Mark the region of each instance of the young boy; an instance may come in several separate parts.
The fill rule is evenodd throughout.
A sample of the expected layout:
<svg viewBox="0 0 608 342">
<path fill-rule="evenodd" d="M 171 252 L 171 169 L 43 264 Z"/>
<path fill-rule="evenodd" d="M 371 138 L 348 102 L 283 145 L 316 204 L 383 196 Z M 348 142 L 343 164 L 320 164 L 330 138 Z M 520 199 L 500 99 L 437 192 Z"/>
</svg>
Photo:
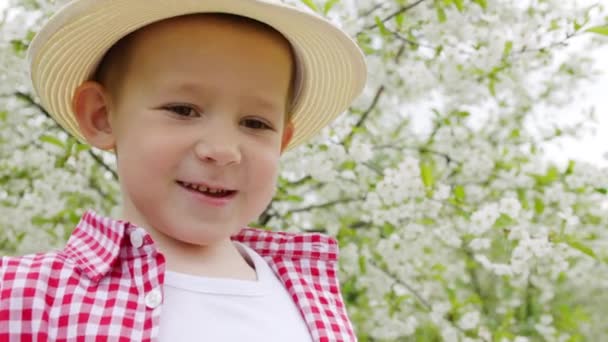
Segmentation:
<svg viewBox="0 0 608 342">
<path fill-rule="evenodd" d="M 122 216 L 117 220 L 87 211 L 62 252 L 0 258 L 0 341 L 356 341 L 341 297 L 336 273 L 337 245 L 334 239 L 318 234 L 290 234 L 243 228 L 261 214 L 273 196 L 281 152 L 303 142 L 347 108 L 364 86 L 366 70 L 361 51 L 343 32 L 317 16 L 274 2 L 249 0 L 77 0 L 60 10 L 37 35 L 30 48 L 31 78 L 42 103 L 56 121 L 76 137 L 96 147 L 115 152 L 122 195 Z"/>
</svg>

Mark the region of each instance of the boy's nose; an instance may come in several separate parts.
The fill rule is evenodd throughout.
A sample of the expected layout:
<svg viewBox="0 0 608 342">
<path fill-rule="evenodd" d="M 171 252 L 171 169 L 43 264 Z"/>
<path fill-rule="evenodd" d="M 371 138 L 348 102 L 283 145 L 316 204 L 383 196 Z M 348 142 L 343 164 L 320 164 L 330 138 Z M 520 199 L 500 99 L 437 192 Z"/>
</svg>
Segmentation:
<svg viewBox="0 0 608 342">
<path fill-rule="evenodd" d="M 241 163 L 241 154 L 237 144 L 229 139 L 202 139 L 195 145 L 195 154 L 201 161 L 213 163 L 219 166 L 224 166 Z"/>
</svg>

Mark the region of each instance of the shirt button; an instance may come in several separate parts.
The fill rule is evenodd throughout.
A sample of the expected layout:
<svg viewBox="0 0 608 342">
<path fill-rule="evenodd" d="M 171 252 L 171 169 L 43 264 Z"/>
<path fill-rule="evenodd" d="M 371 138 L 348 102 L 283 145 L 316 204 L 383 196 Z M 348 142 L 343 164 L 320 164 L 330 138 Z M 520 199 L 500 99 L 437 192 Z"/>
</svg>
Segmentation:
<svg viewBox="0 0 608 342">
<path fill-rule="evenodd" d="M 154 309 L 160 306 L 162 302 L 162 294 L 160 290 L 159 289 L 155 289 L 148 293 L 145 298 L 145 303 L 148 308 L 153 309 Z"/>
<path fill-rule="evenodd" d="M 139 229 L 134 229 L 130 234 L 130 241 L 133 247 L 138 248 L 142 247 L 143 245 L 144 236 L 141 230 Z"/>
</svg>

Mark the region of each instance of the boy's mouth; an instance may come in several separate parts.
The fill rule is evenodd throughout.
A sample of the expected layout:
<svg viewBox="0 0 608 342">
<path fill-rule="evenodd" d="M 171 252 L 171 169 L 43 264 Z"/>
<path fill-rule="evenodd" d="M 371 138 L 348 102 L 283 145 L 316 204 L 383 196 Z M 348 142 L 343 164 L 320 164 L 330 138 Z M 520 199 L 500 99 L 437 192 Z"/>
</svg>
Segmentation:
<svg viewBox="0 0 608 342">
<path fill-rule="evenodd" d="M 237 192 L 234 190 L 230 190 L 226 189 L 209 187 L 205 185 L 201 184 L 187 183 L 188 182 L 177 181 L 178 184 L 184 188 L 190 191 L 195 191 L 204 195 L 216 198 L 222 198 L 231 196 Z"/>
</svg>

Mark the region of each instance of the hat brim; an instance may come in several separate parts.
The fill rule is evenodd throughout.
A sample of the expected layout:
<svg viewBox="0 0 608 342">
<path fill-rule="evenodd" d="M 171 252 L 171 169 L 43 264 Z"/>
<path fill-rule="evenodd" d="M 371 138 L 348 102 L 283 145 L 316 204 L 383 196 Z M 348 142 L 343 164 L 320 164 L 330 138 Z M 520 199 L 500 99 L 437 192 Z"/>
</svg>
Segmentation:
<svg viewBox="0 0 608 342">
<path fill-rule="evenodd" d="M 43 106 L 58 123 L 77 138 L 84 141 L 72 109 L 72 97 L 77 87 L 91 78 L 100 61 L 111 46 L 128 34 L 154 22 L 178 16 L 196 13 L 226 13 L 244 16 L 266 23 L 282 33 L 292 44 L 297 60 L 297 88 L 291 118 L 296 130 L 287 150 L 300 145 L 328 124 L 344 111 L 361 92 L 366 82 L 366 65 L 362 52 L 349 36 L 321 17 L 286 5 L 256 0 L 188 0 L 170 1 L 160 0 L 80 0 L 69 4 L 56 13 L 34 39 L 28 52 L 32 82 Z"/>
</svg>

